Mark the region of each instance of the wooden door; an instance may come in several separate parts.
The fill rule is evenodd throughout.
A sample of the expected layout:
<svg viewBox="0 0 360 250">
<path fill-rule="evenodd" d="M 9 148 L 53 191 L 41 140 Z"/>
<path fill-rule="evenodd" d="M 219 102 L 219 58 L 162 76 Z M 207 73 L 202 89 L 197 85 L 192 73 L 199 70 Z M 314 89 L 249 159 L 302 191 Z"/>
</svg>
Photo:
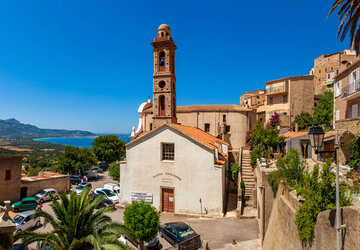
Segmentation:
<svg viewBox="0 0 360 250">
<path fill-rule="evenodd" d="M 164 188 L 162 190 L 162 211 L 165 212 L 174 212 L 174 189 Z"/>
</svg>

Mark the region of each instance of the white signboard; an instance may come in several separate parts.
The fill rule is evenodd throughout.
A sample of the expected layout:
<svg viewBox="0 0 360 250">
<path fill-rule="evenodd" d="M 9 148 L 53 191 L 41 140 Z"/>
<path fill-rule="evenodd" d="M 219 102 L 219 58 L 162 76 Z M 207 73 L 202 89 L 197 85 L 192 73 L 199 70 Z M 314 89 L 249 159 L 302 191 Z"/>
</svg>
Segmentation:
<svg viewBox="0 0 360 250">
<path fill-rule="evenodd" d="M 132 192 L 131 195 L 131 201 L 143 201 L 147 202 L 152 203 L 153 199 L 153 197 L 152 193 L 136 193 Z"/>
</svg>

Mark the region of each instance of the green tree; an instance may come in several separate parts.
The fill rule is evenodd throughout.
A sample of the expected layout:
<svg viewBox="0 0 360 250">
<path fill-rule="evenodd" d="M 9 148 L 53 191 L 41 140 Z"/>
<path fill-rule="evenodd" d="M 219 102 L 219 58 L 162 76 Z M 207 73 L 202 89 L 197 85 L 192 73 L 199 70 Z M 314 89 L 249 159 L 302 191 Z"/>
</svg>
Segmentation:
<svg viewBox="0 0 360 250">
<path fill-rule="evenodd" d="M 350 40 L 350 47 L 355 49 L 357 52 L 359 51 L 360 33 L 359 25 L 358 24 L 360 16 L 359 8 L 360 8 L 360 1 L 344 0 L 335 0 L 335 1 L 330 11 L 329 16 L 338 8 L 337 16 L 339 16 L 338 22 L 342 21 L 341 22 L 337 34 L 337 39 L 340 35 L 340 40 L 343 41 L 349 32 Z"/>
<path fill-rule="evenodd" d="M 93 141 L 92 148 L 95 154 L 100 161 L 107 162 L 113 162 L 117 160 L 121 160 L 125 155 L 126 153 L 125 144 L 127 144 L 116 135 L 104 135 L 98 137 Z"/>
<path fill-rule="evenodd" d="M 250 135 L 251 137 L 251 144 L 253 148 L 257 154 L 253 156 L 252 154 L 252 165 L 254 163 L 254 159 L 253 158 L 258 157 L 263 157 L 268 158 L 269 154 L 272 152 L 272 148 L 279 145 L 284 143 L 284 137 L 280 136 L 279 137 L 279 132 L 277 128 L 274 126 L 268 126 L 268 124 L 265 128 L 262 124 L 258 123 L 257 122 L 256 126 Z M 255 161 L 256 163 L 256 158 Z"/>
<path fill-rule="evenodd" d="M 301 130 L 307 129 L 308 127 L 312 126 L 313 122 L 313 119 L 311 115 L 307 112 L 302 112 L 296 116 L 295 117 L 293 125 L 295 128 L 295 123 L 299 124 L 298 125 L 298 128 Z"/>
<path fill-rule="evenodd" d="M 140 249 L 143 250 L 144 248 L 144 241 L 151 241 L 157 234 L 160 228 L 160 216 L 156 209 L 149 204 L 143 201 L 139 202 L 134 201 L 131 205 L 126 207 L 124 213 L 124 219 L 125 225 L 134 231 L 136 237 L 140 242 Z"/>
<path fill-rule="evenodd" d="M 120 165 L 115 162 L 114 162 L 110 164 L 109 165 L 109 169 L 108 167 L 109 174 L 112 178 L 114 180 L 119 181 L 120 179 Z"/>
<path fill-rule="evenodd" d="M 310 244 L 314 238 L 314 230 L 318 214 L 323 211 L 336 208 L 336 191 L 335 176 L 331 171 L 331 160 L 322 166 L 324 167 L 320 175 L 319 172 L 319 166 L 315 165 L 312 174 L 304 174 L 304 183 L 297 188 L 297 193 L 305 199 L 304 203 L 300 207 L 296 215 L 296 223 L 300 239 L 309 243 Z M 340 207 L 351 205 L 351 199 L 346 194 L 348 190 L 348 186 L 344 183 L 340 183 Z"/>
<path fill-rule="evenodd" d="M 355 137 L 348 142 L 344 145 L 350 149 L 350 154 L 349 158 L 350 158 L 349 166 L 351 167 L 352 171 L 358 170 L 360 167 L 360 137 Z"/>
<path fill-rule="evenodd" d="M 50 206 L 53 211 L 51 214 L 42 210 L 36 210 L 35 217 L 40 217 L 44 218 L 44 226 L 46 226 L 49 222 L 53 229 L 49 232 L 45 233 L 38 233 L 31 231 L 25 231 L 17 233 L 14 237 L 14 241 L 22 240 L 24 247 L 32 243 L 40 240 L 47 243 L 56 249 L 121 249 L 126 247 L 116 239 L 122 234 L 130 239 L 135 239 L 132 230 L 121 224 L 112 222 L 111 218 L 105 214 L 113 210 L 109 207 L 101 208 L 98 210 L 94 210 L 101 202 L 103 198 L 99 197 L 95 199 L 88 195 L 90 189 L 86 189 L 79 197 L 73 190 L 69 197 L 63 192 L 59 194 L 60 202 L 54 199 Z M 50 215 L 55 213 L 55 216 Z"/>
<path fill-rule="evenodd" d="M 97 159 L 95 155 L 90 148 L 86 148 L 72 147 L 71 145 L 69 146 L 65 146 L 65 150 L 64 150 L 63 154 L 61 154 L 59 158 L 59 163 L 58 170 L 61 174 L 62 173 L 70 174 L 84 171 L 92 167 L 97 164 Z"/>
<path fill-rule="evenodd" d="M 230 176 L 231 180 L 235 183 L 237 183 L 239 170 L 240 170 L 240 167 L 238 162 L 231 162 L 230 165 Z"/>
<path fill-rule="evenodd" d="M 334 95 L 332 91 L 326 91 L 324 94 L 320 95 L 319 105 L 316 107 L 314 107 L 313 121 L 319 123 L 317 124 L 323 125 L 329 128 L 333 127 L 332 126 L 333 112 L 333 107 Z"/>
</svg>

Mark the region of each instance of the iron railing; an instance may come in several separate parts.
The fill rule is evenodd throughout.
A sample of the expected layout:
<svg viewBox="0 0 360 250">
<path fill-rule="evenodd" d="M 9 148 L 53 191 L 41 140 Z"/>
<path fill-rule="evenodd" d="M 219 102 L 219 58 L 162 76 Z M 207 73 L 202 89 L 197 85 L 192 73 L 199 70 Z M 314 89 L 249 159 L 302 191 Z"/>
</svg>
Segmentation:
<svg viewBox="0 0 360 250">
<path fill-rule="evenodd" d="M 343 88 L 342 89 L 341 94 L 342 92 L 342 98 L 345 98 L 349 96 L 360 92 L 360 90 L 359 81 L 355 81 L 352 85 L 351 83 L 350 85 Z"/>
</svg>

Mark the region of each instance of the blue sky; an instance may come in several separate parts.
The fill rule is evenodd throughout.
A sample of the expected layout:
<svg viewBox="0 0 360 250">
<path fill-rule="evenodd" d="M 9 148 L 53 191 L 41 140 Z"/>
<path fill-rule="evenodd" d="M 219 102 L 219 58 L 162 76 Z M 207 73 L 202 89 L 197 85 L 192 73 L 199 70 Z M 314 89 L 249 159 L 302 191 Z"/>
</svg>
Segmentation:
<svg viewBox="0 0 360 250">
<path fill-rule="evenodd" d="M 308 74 L 313 65 L 313 59 L 321 55 L 348 49 L 349 41 L 340 42 L 336 37 L 338 25 L 336 16 L 326 19 L 332 2 L 327 0 L 259 1 L 124 1 L 97 1 L 93 0 L 51 1 L 4 1 L 0 0 L 0 119 L 14 118 L 44 128 L 82 129 L 97 132 L 130 132 L 132 125 L 136 127 L 138 119 L 137 107 L 152 94 L 153 55 L 151 43 L 160 24 L 167 23 L 172 30 L 172 36 L 178 48 L 176 55 L 177 99 L 178 105 L 207 104 L 239 104 L 239 96 L 246 91 L 264 88 L 265 82 L 288 76 Z"/>
</svg>

